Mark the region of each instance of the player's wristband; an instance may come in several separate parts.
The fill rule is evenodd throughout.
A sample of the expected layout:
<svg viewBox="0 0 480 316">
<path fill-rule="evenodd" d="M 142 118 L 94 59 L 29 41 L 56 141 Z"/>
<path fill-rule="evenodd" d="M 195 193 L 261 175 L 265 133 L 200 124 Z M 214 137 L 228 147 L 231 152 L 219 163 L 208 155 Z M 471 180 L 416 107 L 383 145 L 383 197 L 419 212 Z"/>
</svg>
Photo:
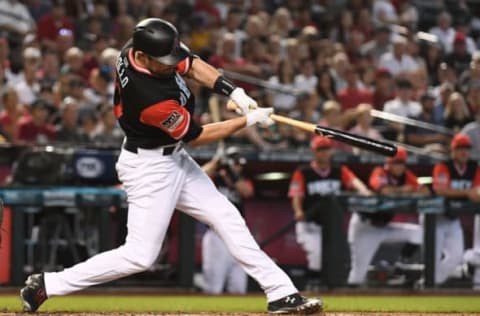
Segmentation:
<svg viewBox="0 0 480 316">
<path fill-rule="evenodd" d="M 229 96 L 233 91 L 236 87 L 235 84 L 234 84 L 223 76 L 219 76 L 215 82 L 213 87 L 213 91 L 217 93 L 222 94 L 226 96 Z"/>
</svg>

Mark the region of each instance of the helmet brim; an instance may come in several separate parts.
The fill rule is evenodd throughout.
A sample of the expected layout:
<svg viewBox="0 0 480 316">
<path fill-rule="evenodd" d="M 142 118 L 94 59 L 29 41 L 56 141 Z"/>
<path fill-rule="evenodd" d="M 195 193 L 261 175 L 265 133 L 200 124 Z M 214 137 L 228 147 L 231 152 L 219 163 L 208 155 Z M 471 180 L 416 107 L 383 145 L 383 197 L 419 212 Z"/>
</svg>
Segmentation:
<svg viewBox="0 0 480 316">
<path fill-rule="evenodd" d="M 176 65 L 181 61 L 189 56 L 189 50 L 184 45 L 180 44 L 168 55 L 156 57 L 155 56 L 151 56 L 152 58 L 161 63 L 165 65 L 171 66 L 175 66 Z"/>
</svg>

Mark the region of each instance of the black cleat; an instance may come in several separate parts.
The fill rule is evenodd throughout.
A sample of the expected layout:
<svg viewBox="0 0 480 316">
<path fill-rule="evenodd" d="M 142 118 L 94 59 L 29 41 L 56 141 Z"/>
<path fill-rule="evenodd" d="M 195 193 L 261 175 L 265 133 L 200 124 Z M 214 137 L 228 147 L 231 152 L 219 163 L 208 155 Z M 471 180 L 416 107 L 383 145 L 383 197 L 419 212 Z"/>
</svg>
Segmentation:
<svg viewBox="0 0 480 316">
<path fill-rule="evenodd" d="M 24 312 L 35 312 L 40 306 L 47 298 L 45 287 L 43 274 L 33 274 L 28 277 L 25 283 L 25 287 L 20 290 L 20 296 L 22 303 Z"/>
<path fill-rule="evenodd" d="M 308 298 L 304 297 L 297 293 L 287 296 L 275 301 L 268 303 L 268 312 L 272 314 L 311 314 L 318 313 L 322 311 L 323 302 L 319 299 L 315 298 Z"/>
</svg>

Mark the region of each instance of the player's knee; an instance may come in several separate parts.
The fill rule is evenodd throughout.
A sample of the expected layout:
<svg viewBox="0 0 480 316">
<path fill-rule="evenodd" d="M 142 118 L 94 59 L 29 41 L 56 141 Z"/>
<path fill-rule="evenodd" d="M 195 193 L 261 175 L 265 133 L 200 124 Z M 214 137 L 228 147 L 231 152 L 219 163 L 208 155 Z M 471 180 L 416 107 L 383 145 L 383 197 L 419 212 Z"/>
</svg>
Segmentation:
<svg viewBox="0 0 480 316">
<path fill-rule="evenodd" d="M 142 272 L 150 268 L 154 263 L 157 257 L 158 251 L 147 251 L 144 249 L 132 249 L 132 247 L 124 247 L 124 257 L 127 262 L 128 260 L 131 270 L 131 272 L 134 273 Z"/>
</svg>

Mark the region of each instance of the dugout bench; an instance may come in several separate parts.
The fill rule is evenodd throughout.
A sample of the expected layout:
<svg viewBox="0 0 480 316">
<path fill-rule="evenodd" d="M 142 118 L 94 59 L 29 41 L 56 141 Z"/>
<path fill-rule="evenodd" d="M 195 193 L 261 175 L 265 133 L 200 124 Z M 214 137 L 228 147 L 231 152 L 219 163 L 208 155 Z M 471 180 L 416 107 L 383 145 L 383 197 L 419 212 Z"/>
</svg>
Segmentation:
<svg viewBox="0 0 480 316">
<path fill-rule="evenodd" d="M 0 188 L 0 198 L 4 201 L 5 207 L 9 208 L 11 216 L 10 235 L 11 239 L 10 252 L 11 259 L 10 266 L 10 285 L 22 285 L 28 271 L 25 271 L 26 259 L 28 255 L 28 247 L 32 244 L 31 236 L 27 238 L 28 222 L 33 213 L 48 212 L 48 208 L 68 208 L 75 207 L 79 209 L 86 208 L 91 208 L 98 210 L 99 220 L 99 250 L 102 252 L 113 248 L 112 231 L 112 222 L 109 210 L 112 206 L 124 206 L 126 202 L 126 193 L 122 190 L 113 188 L 87 187 L 30 187 L 26 188 Z M 181 254 L 179 262 L 179 285 L 185 287 L 191 287 L 193 282 L 194 260 L 194 219 L 180 212 L 180 230 L 187 233 L 180 234 L 178 246 Z M 68 239 L 69 233 L 61 216 L 56 216 L 56 229 L 65 231 Z M 71 249 L 74 257 L 75 250 Z M 41 208 L 47 208 L 44 212 Z"/>
<path fill-rule="evenodd" d="M 338 267 L 344 265 L 344 258 L 341 256 L 336 256 L 336 251 L 342 247 L 340 243 L 344 237 L 339 236 L 343 233 L 342 225 L 343 211 L 347 210 L 351 212 L 359 211 L 364 212 L 383 212 L 406 213 L 415 213 L 424 215 L 423 240 L 423 254 L 424 266 L 425 288 L 434 288 L 435 260 L 435 252 L 436 242 L 435 238 L 436 224 L 436 217 L 447 212 L 460 215 L 465 214 L 480 214 L 480 204 L 464 201 L 447 202 L 443 197 L 397 197 L 375 196 L 368 197 L 348 194 L 341 194 L 331 198 L 338 199 L 337 205 L 342 209 L 328 208 L 327 222 L 324 226 L 324 240 L 323 244 L 324 248 L 322 261 L 324 262 L 325 276 L 327 285 L 331 287 L 336 287 L 344 285 L 344 279 L 339 271 Z"/>
</svg>

